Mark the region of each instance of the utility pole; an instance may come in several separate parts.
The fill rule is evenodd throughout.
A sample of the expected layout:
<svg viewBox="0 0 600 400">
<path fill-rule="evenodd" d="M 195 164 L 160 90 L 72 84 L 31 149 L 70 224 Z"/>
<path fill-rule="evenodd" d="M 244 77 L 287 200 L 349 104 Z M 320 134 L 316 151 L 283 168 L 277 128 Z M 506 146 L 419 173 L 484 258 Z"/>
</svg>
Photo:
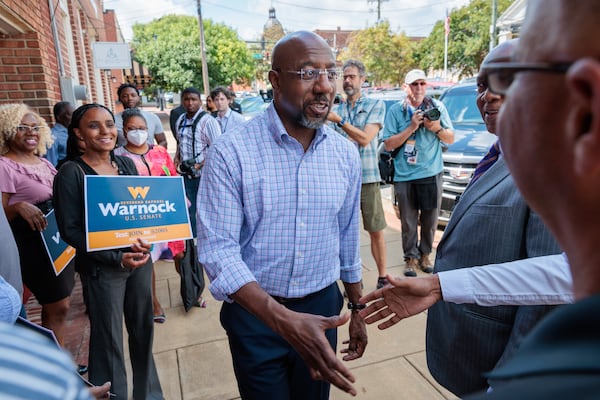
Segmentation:
<svg viewBox="0 0 600 400">
<path fill-rule="evenodd" d="M 370 3 L 377 3 L 377 21 L 380 22 L 381 20 L 381 3 L 388 1 L 390 0 L 367 0 L 369 4 Z"/>
<path fill-rule="evenodd" d="M 497 9 L 497 0 L 492 0 L 492 14 L 490 30 L 490 46 L 489 50 L 491 51 L 496 45 L 496 31 Z"/>
<path fill-rule="evenodd" d="M 207 98 L 210 92 L 208 76 L 208 70 L 206 58 L 206 53 L 202 15 L 201 12 L 201 0 L 197 0 L 197 7 L 199 27 L 200 37 L 201 56 L 202 66 L 202 77 L 203 79 L 204 93 Z"/>
</svg>

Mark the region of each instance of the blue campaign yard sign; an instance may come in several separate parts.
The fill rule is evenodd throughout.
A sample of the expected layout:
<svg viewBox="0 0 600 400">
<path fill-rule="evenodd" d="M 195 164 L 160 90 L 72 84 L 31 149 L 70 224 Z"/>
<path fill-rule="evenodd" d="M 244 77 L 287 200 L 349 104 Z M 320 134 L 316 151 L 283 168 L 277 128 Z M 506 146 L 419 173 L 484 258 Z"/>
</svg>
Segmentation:
<svg viewBox="0 0 600 400">
<path fill-rule="evenodd" d="M 46 229 L 40 232 L 47 252 L 53 266 L 56 275 L 60 274 L 73 258 L 75 255 L 75 249 L 66 243 L 60 236 L 54 210 L 51 210 L 46 216 L 47 222 L 48 224 Z"/>
<path fill-rule="evenodd" d="M 156 177 L 134 176 L 106 176 L 86 175 L 84 183 L 85 201 L 85 215 L 88 251 L 125 247 L 129 246 L 141 238 L 151 243 L 190 239 L 192 235 L 183 182 L 183 177 L 164 176 Z"/>
</svg>

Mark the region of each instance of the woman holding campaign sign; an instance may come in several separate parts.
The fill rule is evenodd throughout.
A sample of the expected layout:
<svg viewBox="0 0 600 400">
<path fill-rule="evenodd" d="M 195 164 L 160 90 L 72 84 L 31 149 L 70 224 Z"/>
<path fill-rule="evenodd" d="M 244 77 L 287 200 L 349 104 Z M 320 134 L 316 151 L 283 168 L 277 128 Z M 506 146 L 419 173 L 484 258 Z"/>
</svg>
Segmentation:
<svg viewBox="0 0 600 400">
<path fill-rule="evenodd" d="M 61 270 L 55 269 L 40 233 L 48 227 L 46 216 L 52 209 L 52 185 L 56 171 L 50 162 L 41 157 L 52 143 L 49 127 L 41 117 L 24 104 L 7 104 L 0 106 L 0 190 L 2 194 L 2 205 L 9 221 L 19 249 L 21 272 L 24 284 L 31 291 L 42 306 L 42 326 L 52 330 L 62 345 L 65 334 L 67 313 L 70 305 L 70 297 L 74 284 L 74 268 L 72 263 L 66 263 Z M 52 237 L 58 239 L 57 232 L 50 232 Z"/>
<path fill-rule="evenodd" d="M 159 145 L 151 145 L 147 143 L 148 134 L 147 123 L 142 113 L 136 108 L 125 109 L 122 114 L 123 126 L 123 133 L 127 141 L 125 146 L 116 148 L 114 154 L 129 157 L 135 164 L 139 175 L 146 176 L 178 176 L 173 161 L 165 148 Z M 174 259 L 178 270 L 178 262 L 183 257 L 185 246 L 184 241 L 174 241 L 166 243 L 155 243 L 151 253 L 153 263 L 162 258 Z M 152 278 L 153 312 L 154 322 L 164 323 L 166 319 L 164 312 L 156 294 L 155 279 L 155 273 L 153 269 Z"/>
<path fill-rule="evenodd" d="M 116 176 L 138 174 L 134 163 L 126 157 L 116 156 L 112 153 L 117 139 L 117 130 L 112 112 L 104 106 L 97 104 L 88 104 L 80 107 L 73 113 L 69 133 L 85 143 L 85 153 L 62 166 L 56 176 L 54 183 L 54 197 L 57 221 L 62 237 L 77 250 L 76 266 L 81 275 L 87 295 L 90 324 L 89 379 L 94 384 L 112 381 L 111 391 L 120 399 L 127 399 L 127 382 L 123 351 L 123 317 L 128 332 L 129 340 L 129 350 L 133 373 L 133 399 L 162 399 L 163 397 L 152 353 L 153 332 L 151 278 L 152 268 L 150 257 L 150 244 L 139 239 L 132 247 L 94 251 L 88 251 L 84 184 L 86 175 Z"/>
</svg>

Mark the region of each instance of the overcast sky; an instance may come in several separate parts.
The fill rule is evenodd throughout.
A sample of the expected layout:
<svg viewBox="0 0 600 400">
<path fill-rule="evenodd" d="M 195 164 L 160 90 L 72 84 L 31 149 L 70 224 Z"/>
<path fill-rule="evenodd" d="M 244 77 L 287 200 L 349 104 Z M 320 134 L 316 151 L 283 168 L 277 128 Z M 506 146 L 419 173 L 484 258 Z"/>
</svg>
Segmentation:
<svg viewBox="0 0 600 400">
<path fill-rule="evenodd" d="M 277 17 L 286 31 L 325 29 L 335 29 L 339 27 L 344 30 L 362 29 L 373 25 L 377 19 L 377 2 L 365 0 L 288 0 L 281 1 L 270 0 L 201 0 L 203 18 L 226 24 L 237 31 L 242 40 L 258 40 L 268 16 L 268 11 L 271 6 L 275 7 Z M 446 11 L 468 4 L 470 0 L 381 0 L 381 17 L 389 21 L 392 30 L 398 32 L 403 31 L 410 36 L 427 36 L 436 22 L 444 18 Z M 104 0 L 104 9 L 114 9 L 123 34 L 127 41 L 132 38 L 131 26 L 136 22 L 145 23 L 169 14 L 197 15 L 197 0 Z"/>
</svg>

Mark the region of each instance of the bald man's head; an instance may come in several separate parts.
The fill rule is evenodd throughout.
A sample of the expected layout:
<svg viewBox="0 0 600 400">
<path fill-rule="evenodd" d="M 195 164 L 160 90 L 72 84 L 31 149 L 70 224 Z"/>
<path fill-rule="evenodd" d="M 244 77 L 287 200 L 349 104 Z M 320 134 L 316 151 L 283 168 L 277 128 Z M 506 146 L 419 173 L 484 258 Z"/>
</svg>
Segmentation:
<svg viewBox="0 0 600 400">
<path fill-rule="evenodd" d="M 482 62 L 481 66 L 494 62 L 508 62 L 511 58 L 516 47 L 519 39 L 513 39 L 502 42 L 498 45 L 489 52 Z"/>
<path fill-rule="evenodd" d="M 326 41 L 321 36 L 309 31 L 298 31 L 289 34 L 280 39 L 275 45 L 272 52 L 272 69 L 282 68 L 285 64 L 298 55 L 299 48 L 300 49 L 306 48 L 306 46 L 321 46 L 330 50 L 330 48 Z"/>
<path fill-rule="evenodd" d="M 273 90 L 273 99 L 276 111 L 282 120 L 288 131 L 309 129 L 314 135 L 314 130 L 323 125 L 331 108 L 336 89 L 337 69 L 332 50 L 324 39 L 314 33 L 306 31 L 298 31 L 290 34 L 281 39 L 274 47 L 272 55 L 272 69 L 269 73 L 269 77 Z"/>
</svg>

